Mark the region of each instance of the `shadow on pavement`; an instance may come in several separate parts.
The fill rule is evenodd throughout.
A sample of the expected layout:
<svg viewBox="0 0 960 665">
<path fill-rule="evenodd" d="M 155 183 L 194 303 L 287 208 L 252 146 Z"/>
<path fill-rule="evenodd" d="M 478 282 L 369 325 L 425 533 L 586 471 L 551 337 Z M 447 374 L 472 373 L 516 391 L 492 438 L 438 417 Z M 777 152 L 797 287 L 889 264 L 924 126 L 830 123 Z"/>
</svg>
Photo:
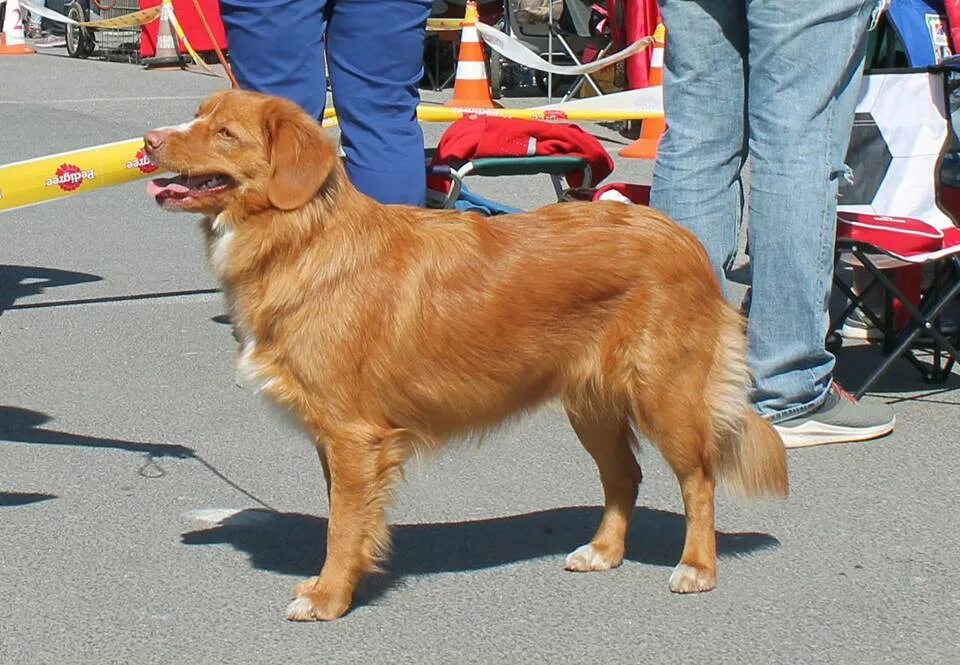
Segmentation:
<svg viewBox="0 0 960 665">
<path fill-rule="evenodd" d="M 948 393 L 960 387 L 960 376 L 956 367 L 943 383 L 932 383 L 924 381 L 919 370 L 902 357 L 871 387 L 868 394 L 883 395 L 890 393 L 918 392 L 939 394 L 945 399 L 939 403 L 960 405 L 960 394 L 954 393 L 952 401 Z M 852 391 L 858 389 L 874 370 L 883 360 L 882 352 L 879 344 L 849 344 L 842 347 L 837 353 L 837 362 L 835 370 L 836 379 L 847 389 Z M 930 355 L 918 350 L 917 354 L 921 362 L 927 363 L 931 361 Z"/>
<path fill-rule="evenodd" d="M 67 446 L 122 450 L 141 454 L 145 461 L 137 473 L 148 478 L 158 478 L 167 474 L 155 461 L 160 458 L 191 459 L 198 462 L 219 479 L 240 493 L 268 509 L 272 509 L 270 505 L 229 478 L 192 448 L 178 444 L 148 443 L 80 435 L 39 427 L 52 419 L 47 414 L 17 407 L 0 405 L 0 440 L 19 444 Z"/>
<path fill-rule="evenodd" d="M 116 439 L 93 437 L 41 428 L 40 426 L 51 421 L 50 417 L 40 412 L 16 407 L 0 405 L 0 439 L 17 443 L 49 445 L 74 446 L 117 449 L 146 454 L 152 458 L 163 457 L 185 458 L 194 457 L 194 450 L 188 447 L 175 444 L 145 443 Z"/>
<path fill-rule="evenodd" d="M 44 501 L 58 497 L 56 495 L 40 493 L 28 493 L 6 492 L 0 492 L 0 508 L 9 507 L 21 506 Z"/>
<path fill-rule="evenodd" d="M 600 507 L 569 507 L 498 518 L 462 522 L 397 525 L 393 527 L 393 554 L 387 563 L 388 573 L 368 579 L 358 595 L 356 606 L 369 603 L 400 582 L 403 576 L 479 570 L 550 556 L 563 556 L 590 540 L 601 516 Z M 252 566 L 258 569 L 302 577 L 316 575 L 322 565 L 326 546 L 327 519 L 298 513 L 283 513 L 249 509 L 232 515 L 211 528 L 183 533 L 182 542 L 187 545 L 226 544 L 248 555 Z M 633 516 L 627 544 L 627 560 L 659 566 L 674 566 L 680 558 L 685 532 L 685 518 L 680 514 L 637 506 Z M 779 546 L 779 541 L 768 533 L 716 533 L 719 556 L 739 555 Z"/>
<path fill-rule="evenodd" d="M 0 264 L 0 315 L 12 306 L 18 299 L 43 293 L 46 289 L 83 283 L 101 281 L 102 277 L 90 274 L 49 268 Z"/>
</svg>

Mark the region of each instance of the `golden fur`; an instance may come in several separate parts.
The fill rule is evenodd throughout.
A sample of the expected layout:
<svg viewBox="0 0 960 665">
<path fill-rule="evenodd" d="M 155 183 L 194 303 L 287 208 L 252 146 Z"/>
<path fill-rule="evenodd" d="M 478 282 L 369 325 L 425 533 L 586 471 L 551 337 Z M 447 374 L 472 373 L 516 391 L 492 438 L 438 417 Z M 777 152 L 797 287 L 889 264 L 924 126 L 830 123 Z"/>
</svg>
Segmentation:
<svg viewBox="0 0 960 665">
<path fill-rule="evenodd" d="M 151 131 L 144 138 L 151 159 L 164 168 L 194 177 L 221 176 L 210 186 L 161 200 L 166 207 L 203 213 L 210 257 L 242 339 L 241 365 L 272 399 L 290 409 L 309 431 L 321 456 L 331 502 L 327 555 L 321 574 L 297 586 L 287 617 L 296 620 L 335 619 L 348 610 L 358 579 L 384 558 L 390 542 L 384 510 L 404 462 L 413 451 L 435 449 L 450 438 L 480 432 L 555 397 L 561 401 L 580 440 L 598 465 L 605 497 L 604 516 L 593 540 L 567 557 L 569 570 L 598 570 L 619 566 L 641 475 L 632 447 L 634 428 L 658 448 L 679 479 L 687 521 L 686 545 L 669 584 L 674 592 L 705 591 L 715 586 L 714 488 L 718 479 L 745 495 L 786 495 L 787 478 L 784 446 L 773 428 L 748 408 L 744 334 L 742 318 L 725 302 L 701 244 L 689 233 L 652 209 L 613 202 L 556 204 L 528 213 L 486 219 L 476 214 L 382 205 L 355 191 L 321 127 L 289 101 L 232 90 L 204 101 L 193 124 Z"/>
</svg>

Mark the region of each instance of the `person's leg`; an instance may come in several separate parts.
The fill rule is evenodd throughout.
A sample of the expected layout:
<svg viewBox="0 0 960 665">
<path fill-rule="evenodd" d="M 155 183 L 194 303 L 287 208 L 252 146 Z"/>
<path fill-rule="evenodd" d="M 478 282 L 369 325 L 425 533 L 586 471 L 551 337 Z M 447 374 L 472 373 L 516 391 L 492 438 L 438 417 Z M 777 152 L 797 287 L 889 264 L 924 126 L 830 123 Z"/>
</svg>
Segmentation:
<svg viewBox="0 0 960 665">
<path fill-rule="evenodd" d="M 749 43 L 748 126 L 750 158 L 750 247 L 753 279 L 748 329 L 751 366 L 755 374 L 754 405 L 762 414 L 778 422 L 815 409 L 825 399 L 832 380 L 834 357 L 824 348 L 828 322 L 828 301 L 832 282 L 838 179 L 845 174 L 844 158 L 849 139 L 860 82 L 866 32 L 874 0 L 825 0 L 811 4 L 786 0 L 747 0 Z"/>
<path fill-rule="evenodd" d="M 325 0 L 221 0 L 221 12 L 228 39 L 232 70 L 242 88 L 284 97 L 297 103 L 311 115 L 318 119 L 322 117 L 326 96 L 326 80 L 324 65 Z"/>
<path fill-rule="evenodd" d="M 35 38 L 41 36 L 42 30 L 42 22 L 43 18 L 39 13 L 29 12 L 29 21 L 24 27 L 26 28 L 27 36 Z M 46 6 L 46 0 L 35 0 L 33 4 L 38 7 L 43 8 Z"/>
<path fill-rule="evenodd" d="M 426 21 L 432 6 L 432 0 L 337 0 L 330 15 L 327 35 L 329 68 L 332 90 L 342 134 L 341 139 L 350 180 L 360 191 L 383 203 L 399 203 L 424 206 L 426 193 L 423 133 L 415 115 L 419 99 L 418 85 L 423 73 L 423 48 Z"/>
<path fill-rule="evenodd" d="M 659 0 L 666 33 L 664 76 L 664 105 L 668 127 L 659 145 L 653 178 L 651 205 L 693 231 L 705 246 L 723 283 L 723 268 L 730 266 L 735 258 L 742 207 L 741 169 L 746 155 L 744 118 L 746 84 L 744 66 L 746 51 L 746 27 L 743 0 Z"/>
</svg>

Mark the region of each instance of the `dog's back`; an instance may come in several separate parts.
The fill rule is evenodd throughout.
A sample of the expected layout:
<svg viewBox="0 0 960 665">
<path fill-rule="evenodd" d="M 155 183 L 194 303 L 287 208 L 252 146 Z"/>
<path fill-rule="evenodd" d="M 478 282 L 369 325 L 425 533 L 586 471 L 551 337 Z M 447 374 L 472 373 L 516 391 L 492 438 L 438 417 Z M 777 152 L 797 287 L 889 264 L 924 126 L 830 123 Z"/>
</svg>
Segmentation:
<svg viewBox="0 0 960 665">
<path fill-rule="evenodd" d="M 296 620 L 337 618 L 347 610 L 360 575 L 375 568 L 390 544 L 384 510 L 401 466 L 413 449 L 438 446 L 449 437 L 490 427 L 556 396 L 561 400 L 580 440 L 597 464 L 604 492 L 604 514 L 593 540 L 567 556 L 566 568 L 582 572 L 619 566 L 641 475 L 633 449 L 637 429 L 659 449 L 679 479 L 687 521 L 685 548 L 669 582 L 673 592 L 705 591 L 715 585 L 714 487 L 719 477 L 747 495 L 786 493 L 785 453 L 776 431 L 749 408 L 743 321 L 726 303 L 703 248 L 691 234 L 649 208 L 612 203 L 554 205 L 527 213 L 490 219 L 471 214 L 380 205 L 355 191 L 323 130 L 291 102 L 233 90 L 207 99 L 194 122 L 146 134 L 150 157 L 166 169 L 184 174 L 155 183 L 154 194 L 165 207 L 205 213 L 211 261 L 246 341 L 240 364 L 260 381 L 265 392 L 297 415 L 316 443 L 328 483 L 331 509 L 327 557 L 322 573 L 298 586 L 286 616 Z"/>
</svg>

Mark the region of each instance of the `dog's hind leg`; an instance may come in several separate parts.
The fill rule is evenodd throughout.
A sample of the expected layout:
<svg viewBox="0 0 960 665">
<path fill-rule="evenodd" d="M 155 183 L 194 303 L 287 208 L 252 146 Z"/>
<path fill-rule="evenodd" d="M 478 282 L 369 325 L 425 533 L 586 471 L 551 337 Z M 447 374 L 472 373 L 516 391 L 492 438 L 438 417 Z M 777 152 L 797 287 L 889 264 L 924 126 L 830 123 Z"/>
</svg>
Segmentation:
<svg viewBox="0 0 960 665">
<path fill-rule="evenodd" d="M 355 588 L 363 575 L 378 569 L 377 564 L 389 548 L 389 533 L 385 513 L 392 484 L 401 473 L 407 450 L 396 431 L 377 432 L 366 427 L 352 433 L 326 438 L 320 450 L 328 483 L 330 514 L 328 526 L 326 559 L 320 574 L 301 583 L 294 589 L 294 599 L 287 608 L 287 619 L 300 621 L 331 620 L 340 617 L 349 609 Z"/>
<path fill-rule="evenodd" d="M 603 488 L 605 506 L 600 525 L 591 542 L 578 548 L 566 558 L 565 566 L 567 570 L 582 572 L 609 569 L 619 566 L 622 562 L 625 550 L 625 538 L 637 496 L 641 473 L 632 448 L 632 434 L 629 422 L 624 413 L 608 412 L 576 407 L 567 409 L 568 417 L 582 444 L 596 462 Z"/>
<path fill-rule="evenodd" d="M 681 405 L 669 401 L 681 393 L 675 386 L 662 385 L 658 395 L 653 397 L 654 403 L 645 403 L 639 399 L 635 404 L 637 425 L 658 449 L 676 474 L 680 485 L 686 518 L 686 532 L 684 546 L 680 561 L 670 577 L 669 586 L 672 592 L 689 593 L 712 590 L 716 584 L 716 541 L 714 525 L 714 503 L 716 455 L 708 409 L 706 403 Z M 676 377 L 678 383 L 684 382 L 684 377 Z"/>
</svg>

